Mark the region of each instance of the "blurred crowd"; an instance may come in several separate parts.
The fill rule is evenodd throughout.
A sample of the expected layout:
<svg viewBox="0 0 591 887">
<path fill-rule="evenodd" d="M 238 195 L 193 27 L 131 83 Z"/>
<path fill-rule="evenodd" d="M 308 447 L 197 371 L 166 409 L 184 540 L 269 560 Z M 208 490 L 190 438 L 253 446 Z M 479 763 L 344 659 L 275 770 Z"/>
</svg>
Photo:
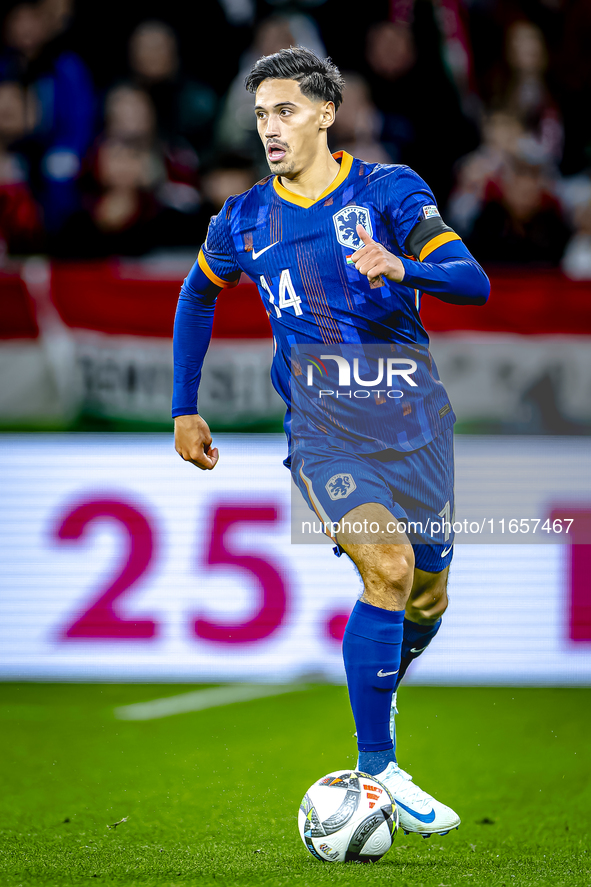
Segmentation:
<svg viewBox="0 0 591 887">
<path fill-rule="evenodd" d="M 243 89 L 244 77 L 257 57 L 298 43 L 333 58 L 347 77 L 344 101 L 330 134 L 331 150 L 344 149 L 367 162 L 406 163 L 427 179 L 446 218 L 484 263 L 559 265 L 572 277 L 591 278 L 591 7 L 589 0 L 374 0 L 366 6 L 334 0 L 208 0 L 208 4 L 187 4 L 181 0 L 129 4 L 40 0 L 3 4 L 0 52 L 0 257 L 45 252 L 57 257 L 84 259 L 113 255 L 134 256 L 198 248 L 210 218 L 230 194 L 242 192 L 268 173 L 256 131 L 252 96 Z"/>
</svg>

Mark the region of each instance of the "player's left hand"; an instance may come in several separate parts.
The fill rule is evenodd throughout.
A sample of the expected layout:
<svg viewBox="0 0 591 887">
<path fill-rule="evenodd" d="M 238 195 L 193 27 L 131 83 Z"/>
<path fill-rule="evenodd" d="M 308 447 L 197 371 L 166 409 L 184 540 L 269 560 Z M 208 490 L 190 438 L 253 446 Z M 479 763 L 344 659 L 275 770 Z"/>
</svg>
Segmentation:
<svg viewBox="0 0 591 887">
<path fill-rule="evenodd" d="M 383 277 L 394 282 L 401 282 L 405 275 L 405 269 L 399 258 L 390 252 L 383 246 L 372 239 L 363 226 L 357 225 L 355 230 L 365 245 L 351 255 L 351 259 L 360 273 L 368 277 L 371 283 Z"/>
</svg>

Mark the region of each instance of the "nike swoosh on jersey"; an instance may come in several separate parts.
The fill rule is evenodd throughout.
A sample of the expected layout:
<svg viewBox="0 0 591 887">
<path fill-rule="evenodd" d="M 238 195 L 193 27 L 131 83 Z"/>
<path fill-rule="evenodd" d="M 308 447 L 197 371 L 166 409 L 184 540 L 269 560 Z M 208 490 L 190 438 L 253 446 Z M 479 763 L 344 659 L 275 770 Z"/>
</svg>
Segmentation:
<svg viewBox="0 0 591 887">
<path fill-rule="evenodd" d="M 433 809 L 427 814 L 420 814 L 408 807 L 404 804 L 398 800 L 396 800 L 396 805 L 402 808 L 418 820 L 426 824 L 433 822 L 435 818 L 435 810 Z"/>
<path fill-rule="evenodd" d="M 441 552 L 441 557 L 443 557 L 447 556 L 452 549 L 453 547 L 453 545 L 445 549 Z"/>
<path fill-rule="evenodd" d="M 426 649 L 428 645 L 425 646 L 425 647 L 417 649 L 418 648 L 411 648 L 410 652 L 413 653 L 420 653 Z"/>
<path fill-rule="evenodd" d="M 377 674 L 378 677 L 383 677 L 397 674 L 399 670 L 387 672 L 384 672 L 381 668 L 380 670 Z"/>
<path fill-rule="evenodd" d="M 268 250 L 278 243 L 278 241 L 277 241 L 272 244 L 268 246 L 265 247 L 259 251 L 258 252 L 253 248 L 252 252 L 252 256 L 253 260 L 255 260 Z"/>
</svg>

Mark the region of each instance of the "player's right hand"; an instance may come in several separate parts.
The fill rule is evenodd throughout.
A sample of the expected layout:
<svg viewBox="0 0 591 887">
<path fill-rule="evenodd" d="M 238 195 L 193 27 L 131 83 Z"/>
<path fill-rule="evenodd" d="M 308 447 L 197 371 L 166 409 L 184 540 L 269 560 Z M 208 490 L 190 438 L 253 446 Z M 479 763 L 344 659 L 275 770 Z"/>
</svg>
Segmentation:
<svg viewBox="0 0 591 887">
<path fill-rule="evenodd" d="M 202 470 L 210 470 L 214 468 L 219 458 L 218 448 L 212 447 L 212 438 L 209 427 L 203 418 L 197 414 L 179 416 L 175 418 L 175 448 L 178 454 L 186 461 L 190 462 Z"/>
</svg>

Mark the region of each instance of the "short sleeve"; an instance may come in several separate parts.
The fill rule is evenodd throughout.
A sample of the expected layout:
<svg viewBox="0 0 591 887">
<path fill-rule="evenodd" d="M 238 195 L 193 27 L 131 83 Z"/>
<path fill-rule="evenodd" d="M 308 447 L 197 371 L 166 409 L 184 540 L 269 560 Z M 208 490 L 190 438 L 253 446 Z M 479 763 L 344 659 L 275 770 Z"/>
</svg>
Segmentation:
<svg viewBox="0 0 591 887">
<path fill-rule="evenodd" d="M 230 227 L 230 218 L 231 206 L 227 200 L 220 212 L 210 220 L 206 239 L 198 255 L 198 265 L 211 282 L 222 288 L 234 286 L 239 282 L 241 270 L 237 262 Z"/>
<path fill-rule="evenodd" d="M 391 184 L 389 198 L 389 209 L 397 243 L 406 254 L 422 261 L 435 249 L 452 240 L 462 239 L 453 230 L 443 222 L 433 194 L 424 180 L 410 168 L 404 167 Z"/>
</svg>

